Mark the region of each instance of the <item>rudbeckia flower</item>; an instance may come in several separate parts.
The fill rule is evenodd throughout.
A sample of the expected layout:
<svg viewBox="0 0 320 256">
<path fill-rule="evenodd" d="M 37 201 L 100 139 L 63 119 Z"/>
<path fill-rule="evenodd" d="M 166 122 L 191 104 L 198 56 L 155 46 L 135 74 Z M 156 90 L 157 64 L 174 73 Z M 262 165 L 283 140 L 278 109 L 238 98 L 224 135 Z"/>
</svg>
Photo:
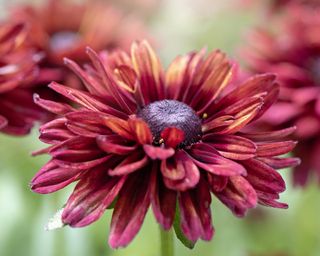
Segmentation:
<svg viewBox="0 0 320 256">
<path fill-rule="evenodd" d="M 182 234 L 193 243 L 199 239 L 210 240 L 214 233 L 210 211 L 211 195 L 215 196 L 238 217 L 244 216 L 247 210 L 260 204 L 278 208 L 287 208 L 286 204 L 279 202 L 279 194 L 285 190 L 285 183 L 277 169 L 299 164 L 299 159 L 278 157 L 292 150 L 296 143 L 283 138 L 294 131 L 294 127 L 272 132 L 258 131 L 244 132 L 243 128 L 261 116 L 276 100 L 279 89 L 273 74 L 256 75 L 243 83 L 227 89 L 234 77 L 233 65 L 223 52 L 216 50 L 206 55 L 204 50 L 177 57 L 165 71 L 162 67 L 156 54 L 147 41 L 132 44 L 130 55 L 122 51 L 96 53 L 88 47 L 87 53 L 93 63 L 83 69 L 71 60 L 65 59 L 65 64 L 79 76 L 87 89 L 87 93 L 53 82 L 49 87 L 75 103 L 71 106 L 50 101 L 35 96 L 35 103 L 60 116 L 40 128 L 40 139 L 51 146 L 34 154 L 48 153 L 52 158 L 35 176 L 31 183 L 32 190 L 43 194 L 55 192 L 74 182 L 78 182 L 62 213 L 62 222 L 72 227 L 83 227 L 99 219 L 107 208 L 114 204 L 109 240 L 110 247 L 116 248 L 128 245 L 138 232 L 150 205 L 158 222 L 166 231 L 171 228 L 175 219 L 179 222 Z"/>
<path fill-rule="evenodd" d="M 25 24 L 19 23 L 12 24 L 6 23 L 0 24 L 0 132 L 4 132 L 13 135 L 23 135 L 28 133 L 36 120 L 41 120 L 43 117 L 43 110 L 33 103 L 33 91 L 30 85 L 30 83 L 36 79 L 39 70 L 36 63 L 42 58 L 35 50 L 26 45 L 26 36 L 29 30 Z"/>
<path fill-rule="evenodd" d="M 306 184 L 309 177 L 313 177 L 312 173 L 317 176 L 320 182 L 320 160 L 318 156 L 320 151 L 320 35 L 320 8 L 311 9 L 300 6 L 291 6 L 284 15 L 275 21 L 278 30 L 272 32 L 267 28 L 260 28 L 254 31 L 248 41 L 248 45 L 243 52 L 247 62 L 249 70 L 255 73 L 273 72 L 278 74 L 281 87 L 279 101 L 268 111 L 263 119 L 264 125 L 268 124 L 273 127 L 282 128 L 292 125 L 298 126 L 295 133 L 296 139 L 299 140 L 299 145 L 295 148 L 294 153 L 302 159 L 302 164 L 294 169 L 294 184 L 302 186 Z"/>
<path fill-rule="evenodd" d="M 78 85 L 75 80 L 64 67 L 63 62 L 63 57 L 69 57 L 79 62 L 84 63 L 88 61 L 87 55 L 84 54 L 86 45 L 98 50 L 111 49 L 118 47 L 128 49 L 133 41 L 145 34 L 141 21 L 135 16 L 130 13 L 125 13 L 124 10 L 109 2 L 97 0 L 87 0 L 80 3 L 74 0 L 47 0 L 41 5 L 20 5 L 13 9 L 9 19 L 14 22 L 18 21 L 30 24 L 31 31 L 28 36 L 28 42 L 39 50 L 43 52 L 45 56 L 40 65 L 41 71 L 38 79 L 38 83 L 45 84 L 54 80 L 62 82 L 68 81 L 69 86 L 77 87 Z"/>
</svg>

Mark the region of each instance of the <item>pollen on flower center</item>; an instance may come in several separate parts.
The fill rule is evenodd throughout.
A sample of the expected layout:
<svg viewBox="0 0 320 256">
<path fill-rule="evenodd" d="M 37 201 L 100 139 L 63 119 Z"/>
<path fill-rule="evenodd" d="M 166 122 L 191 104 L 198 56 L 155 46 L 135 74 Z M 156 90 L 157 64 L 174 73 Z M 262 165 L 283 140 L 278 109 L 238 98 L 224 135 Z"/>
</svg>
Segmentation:
<svg viewBox="0 0 320 256">
<path fill-rule="evenodd" d="M 146 106 L 138 112 L 137 116 L 145 120 L 149 126 L 153 134 L 155 142 L 159 142 L 161 138 L 161 133 L 165 128 L 170 127 L 175 127 L 180 129 L 184 132 L 185 136 L 184 140 L 181 144 L 181 146 L 187 146 L 199 140 L 201 133 L 201 119 L 197 115 L 193 109 L 184 103 L 174 100 L 162 100 L 160 101 L 156 101 Z"/>
<path fill-rule="evenodd" d="M 69 49 L 73 46 L 80 40 L 80 36 L 77 32 L 71 31 L 61 31 L 53 34 L 50 39 L 50 46 L 51 50 L 55 52 Z"/>
</svg>

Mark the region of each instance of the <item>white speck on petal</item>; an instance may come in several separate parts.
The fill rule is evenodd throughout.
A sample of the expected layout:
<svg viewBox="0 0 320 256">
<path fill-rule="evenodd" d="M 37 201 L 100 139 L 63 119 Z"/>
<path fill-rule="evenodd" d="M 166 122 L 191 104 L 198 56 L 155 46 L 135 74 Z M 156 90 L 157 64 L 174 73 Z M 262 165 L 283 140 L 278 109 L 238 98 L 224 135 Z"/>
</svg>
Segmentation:
<svg viewBox="0 0 320 256">
<path fill-rule="evenodd" d="M 58 210 L 52 218 L 50 219 L 49 220 L 45 227 L 45 230 L 48 231 L 49 231 L 64 227 L 64 223 L 62 221 L 62 213 L 64 209 L 63 207 L 62 209 Z"/>
</svg>

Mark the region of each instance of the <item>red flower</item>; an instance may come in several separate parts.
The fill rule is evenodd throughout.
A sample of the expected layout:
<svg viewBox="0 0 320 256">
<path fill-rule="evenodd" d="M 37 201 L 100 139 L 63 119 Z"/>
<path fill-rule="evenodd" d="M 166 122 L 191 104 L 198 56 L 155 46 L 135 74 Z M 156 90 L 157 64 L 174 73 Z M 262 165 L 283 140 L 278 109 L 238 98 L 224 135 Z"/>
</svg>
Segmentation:
<svg viewBox="0 0 320 256">
<path fill-rule="evenodd" d="M 37 63 L 40 59 L 40 55 L 38 54 L 31 48 L 26 46 L 26 36 L 28 32 L 28 28 L 23 24 L 17 23 L 15 24 L 1 24 L 0 27 L 0 131 L 10 134 L 17 135 L 23 135 L 29 132 L 34 122 L 43 118 L 42 109 L 33 104 L 33 91 L 30 87 L 30 83 L 35 80 L 38 73 Z"/>
<path fill-rule="evenodd" d="M 318 156 L 320 151 L 320 35 L 320 8 L 316 9 L 304 8 L 295 6 L 289 9 L 287 13 L 278 22 L 279 31 L 273 34 L 266 29 L 261 29 L 254 31 L 249 41 L 250 46 L 246 48 L 245 53 L 250 69 L 255 73 L 273 72 L 279 75 L 281 90 L 279 102 L 272 107 L 265 115 L 264 121 L 268 123 L 273 127 L 277 126 L 279 128 L 295 125 L 297 126 L 296 137 L 300 142 L 293 153 L 302 158 L 302 165 L 295 168 L 294 175 L 294 183 L 297 185 L 305 185 L 311 171 L 317 175 L 320 182 L 320 160 Z"/>
<path fill-rule="evenodd" d="M 24 5 L 19 5 L 11 14 L 10 20 L 15 22 L 17 21 L 27 23 L 31 29 L 27 39 L 31 45 L 44 53 L 45 57 L 40 64 L 41 69 L 38 78 L 37 84 L 46 85 L 53 80 L 66 83 L 70 86 L 75 88 L 79 87 L 79 83 L 68 69 L 66 69 L 63 63 L 63 57 L 71 58 L 78 62 L 84 63 L 89 61 L 86 54 L 84 54 L 86 45 L 98 50 L 118 48 L 128 49 L 133 41 L 145 35 L 141 21 L 112 4 L 105 1 L 96 0 L 84 1 L 81 3 L 75 1 L 59 0 L 47 0 L 42 6 Z M 48 94 L 47 87 L 42 87 L 39 92 L 42 96 Z M 50 98 L 56 98 L 55 94 Z"/>
<path fill-rule="evenodd" d="M 190 53 L 176 58 L 165 72 L 156 55 L 146 41 L 132 44 L 131 56 L 121 51 L 97 55 L 92 49 L 86 49 L 93 65 L 82 69 L 73 61 L 66 59 L 66 64 L 83 80 L 88 92 L 72 89 L 53 82 L 50 87 L 74 102 L 78 107 L 65 105 L 35 97 L 39 105 L 62 116 L 40 127 L 40 139 L 52 146 L 36 153 L 48 153 L 53 157 L 32 180 L 32 190 L 39 193 L 50 193 L 63 188 L 74 181 L 78 182 L 63 211 L 62 222 L 73 227 L 85 226 L 99 219 L 108 206 L 115 202 L 109 239 L 109 244 L 114 248 L 125 246 L 131 241 L 139 230 L 150 204 L 158 222 L 167 230 L 171 228 L 174 220 L 177 202 L 179 206 L 181 230 L 186 237 L 195 243 L 199 238 L 210 241 L 214 232 L 211 221 L 211 192 L 237 216 L 244 216 L 247 210 L 259 204 L 286 209 L 286 204 L 278 202 L 280 192 L 285 191 L 285 183 L 276 169 L 298 164 L 299 160 L 294 158 L 278 158 L 296 146 L 294 141 L 283 141 L 283 137 L 293 132 L 294 127 L 274 132 L 256 132 L 249 134 L 240 131 L 248 124 L 263 114 L 277 98 L 278 90 L 274 75 L 267 74 L 253 77 L 230 92 L 226 93 L 226 88 L 233 76 L 232 66 L 224 54 L 217 50 L 205 57 L 204 51 Z"/>
</svg>

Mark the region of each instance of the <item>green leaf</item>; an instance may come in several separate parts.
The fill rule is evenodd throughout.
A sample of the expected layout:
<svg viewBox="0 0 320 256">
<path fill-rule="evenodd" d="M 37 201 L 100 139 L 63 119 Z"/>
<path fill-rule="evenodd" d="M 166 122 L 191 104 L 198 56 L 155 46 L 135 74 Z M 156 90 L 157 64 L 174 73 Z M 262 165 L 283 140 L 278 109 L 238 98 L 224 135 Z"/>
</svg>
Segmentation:
<svg viewBox="0 0 320 256">
<path fill-rule="evenodd" d="M 193 249 L 195 245 L 196 242 L 193 242 L 186 238 L 181 229 L 180 224 L 180 211 L 178 205 L 179 204 L 177 204 L 175 217 L 173 226 L 174 226 L 175 233 L 177 237 L 182 243 L 185 246 L 190 249 Z"/>
</svg>

